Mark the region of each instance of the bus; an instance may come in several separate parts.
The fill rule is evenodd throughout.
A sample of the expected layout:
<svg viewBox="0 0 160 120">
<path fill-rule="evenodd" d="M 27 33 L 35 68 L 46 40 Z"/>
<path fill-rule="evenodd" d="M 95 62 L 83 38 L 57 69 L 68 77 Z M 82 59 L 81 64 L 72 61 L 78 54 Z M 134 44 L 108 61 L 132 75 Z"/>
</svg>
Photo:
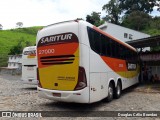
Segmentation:
<svg viewBox="0 0 160 120">
<path fill-rule="evenodd" d="M 37 61 L 36 50 L 36 46 L 28 46 L 30 47 L 26 47 L 23 49 L 22 58 L 22 78 L 21 78 L 23 82 L 23 83 L 37 85 Z"/>
<path fill-rule="evenodd" d="M 110 101 L 114 98 L 119 98 L 122 90 L 139 82 L 138 80 L 139 72 L 139 68 L 137 53 L 136 49 L 125 43 L 104 32 L 91 24 L 85 21 L 81 20 L 72 20 L 53 24 L 45 27 L 37 33 L 37 48 L 38 70 L 38 93 L 39 97 L 50 99 L 56 101 L 68 102 L 85 103 L 93 103 L 102 100 Z"/>
</svg>

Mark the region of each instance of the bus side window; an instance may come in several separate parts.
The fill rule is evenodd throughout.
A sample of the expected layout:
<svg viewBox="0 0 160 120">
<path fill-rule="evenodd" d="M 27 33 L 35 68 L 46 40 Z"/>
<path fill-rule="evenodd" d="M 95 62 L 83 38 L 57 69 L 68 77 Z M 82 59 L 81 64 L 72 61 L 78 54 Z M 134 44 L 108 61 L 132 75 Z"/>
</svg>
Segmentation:
<svg viewBox="0 0 160 120">
<path fill-rule="evenodd" d="M 107 51 L 106 52 L 108 57 L 111 57 L 111 41 L 109 37 L 107 37 L 105 38 L 106 42 L 106 47 Z"/>
<path fill-rule="evenodd" d="M 126 60 L 130 62 L 132 62 L 132 51 L 131 50 L 126 48 Z"/>
<path fill-rule="evenodd" d="M 121 57 L 124 61 L 126 58 L 125 51 L 125 47 L 121 45 L 120 46 L 121 49 L 120 50 Z"/>
<path fill-rule="evenodd" d="M 100 41 L 100 34 L 94 30 L 88 27 L 87 27 L 89 39 L 91 49 L 97 53 L 100 54 L 101 53 L 100 44 L 101 44 Z"/>
<path fill-rule="evenodd" d="M 106 43 L 107 43 L 104 35 L 101 35 L 101 54 L 105 56 L 107 56 L 106 51 L 107 50 Z"/>
<path fill-rule="evenodd" d="M 113 57 L 115 58 L 119 58 L 118 49 L 118 45 L 116 41 L 113 41 Z"/>
<path fill-rule="evenodd" d="M 126 47 L 123 46 L 123 54 L 124 60 L 127 60 L 127 51 Z"/>
<path fill-rule="evenodd" d="M 129 56 L 129 61 L 134 62 L 133 59 L 133 55 L 134 57 L 133 53 L 134 55 L 133 51 L 129 50 L 129 54 L 128 58 Z"/>
<path fill-rule="evenodd" d="M 115 43 L 115 48 L 114 46 L 115 50 L 114 48 L 115 53 L 115 57 L 119 59 L 120 58 L 119 49 L 119 45 L 116 41 Z"/>
<path fill-rule="evenodd" d="M 100 37 L 101 37 L 99 33 L 95 31 L 94 32 L 94 39 L 93 37 L 94 41 L 94 44 L 96 52 L 99 54 L 101 53 L 101 48 L 100 45 L 101 47 L 101 42 Z"/>
<path fill-rule="evenodd" d="M 129 59 L 129 52 L 127 48 L 125 48 L 125 53 L 127 62 Z"/>
<path fill-rule="evenodd" d="M 131 60 L 132 63 L 137 63 L 138 61 L 138 57 L 137 53 L 132 51 L 132 55 Z"/>
<path fill-rule="evenodd" d="M 119 50 L 118 48 L 119 53 L 119 57 L 120 59 L 124 59 L 123 51 L 123 47 L 120 43 L 119 45 Z"/>
<path fill-rule="evenodd" d="M 111 53 L 111 57 L 115 57 L 115 53 L 114 48 L 115 50 L 114 46 L 114 42 L 111 40 L 110 41 L 110 47 Z"/>
<path fill-rule="evenodd" d="M 94 34 L 93 30 L 90 29 L 92 28 L 87 27 L 89 40 L 91 48 L 92 49 L 94 50 L 95 46 L 94 48 Z"/>
</svg>

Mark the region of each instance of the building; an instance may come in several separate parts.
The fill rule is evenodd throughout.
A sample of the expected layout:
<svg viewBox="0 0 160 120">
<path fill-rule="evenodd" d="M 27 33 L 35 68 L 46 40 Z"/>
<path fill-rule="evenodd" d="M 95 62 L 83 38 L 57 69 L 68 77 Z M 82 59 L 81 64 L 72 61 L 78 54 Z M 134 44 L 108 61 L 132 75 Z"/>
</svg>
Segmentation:
<svg viewBox="0 0 160 120">
<path fill-rule="evenodd" d="M 22 55 L 9 55 L 8 58 L 8 66 L 6 67 L 0 67 L 0 74 L 10 74 L 15 75 L 17 75 L 15 74 L 20 75 L 22 71 Z"/>
<path fill-rule="evenodd" d="M 9 55 L 8 62 L 8 68 L 17 68 L 21 69 L 22 63 L 22 55 Z"/>
<path fill-rule="evenodd" d="M 98 27 L 100 29 L 114 37 L 118 39 L 123 41 L 124 42 L 135 40 L 139 39 L 144 38 L 150 37 L 150 35 L 137 31 L 127 28 L 111 23 L 107 22 L 104 23 L 104 24 Z"/>
</svg>

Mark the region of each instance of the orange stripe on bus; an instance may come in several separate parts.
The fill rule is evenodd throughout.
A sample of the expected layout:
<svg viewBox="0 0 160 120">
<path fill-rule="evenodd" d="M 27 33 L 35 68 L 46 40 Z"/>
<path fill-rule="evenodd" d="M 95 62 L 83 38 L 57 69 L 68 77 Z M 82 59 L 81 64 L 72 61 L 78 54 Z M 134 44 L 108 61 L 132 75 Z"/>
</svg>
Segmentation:
<svg viewBox="0 0 160 120">
<path fill-rule="evenodd" d="M 117 58 L 104 57 L 106 56 L 101 56 L 101 57 L 103 60 L 113 71 L 118 72 L 127 71 L 126 61 L 125 60 L 115 59 Z"/>
<path fill-rule="evenodd" d="M 77 43 L 69 43 L 65 44 L 59 44 L 55 45 L 45 46 L 40 47 L 37 49 L 38 59 L 39 59 L 38 62 L 39 68 L 50 66 L 51 65 L 45 65 L 45 66 L 41 64 L 40 59 L 42 57 L 51 56 L 66 55 L 75 55 L 73 54 L 77 51 L 79 44 Z M 39 54 L 39 51 L 42 50 L 46 50 L 47 49 L 54 49 L 54 53 L 46 54 Z"/>
</svg>

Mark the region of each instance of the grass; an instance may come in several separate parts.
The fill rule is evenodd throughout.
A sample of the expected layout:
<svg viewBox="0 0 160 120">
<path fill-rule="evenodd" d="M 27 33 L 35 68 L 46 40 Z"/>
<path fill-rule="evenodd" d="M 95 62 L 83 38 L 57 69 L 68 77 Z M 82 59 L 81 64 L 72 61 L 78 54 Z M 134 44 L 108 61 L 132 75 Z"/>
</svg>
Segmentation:
<svg viewBox="0 0 160 120">
<path fill-rule="evenodd" d="M 1 55 L 0 58 L 0 67 L 5 67 L 9 64 L 7 64 L 8 60 L 8 56 L 4 55 Z"/>
<path fill-rule="evenodd" d="M 11 48 L 16 45 L 17 45 L 18 41 L 20 40 L 29 41 L 33 46 L 36 42 L 36 37 L 38 30 L 42 28 L 43 27 L 31 27 L 27 28 L 22 28 L 7 30 L 0 30 L 0 67 L 3 66 L 7 65 L 7 63 L 6 59 L 8 59 L 8 53 L 9 53 Z"/>
</svg>

